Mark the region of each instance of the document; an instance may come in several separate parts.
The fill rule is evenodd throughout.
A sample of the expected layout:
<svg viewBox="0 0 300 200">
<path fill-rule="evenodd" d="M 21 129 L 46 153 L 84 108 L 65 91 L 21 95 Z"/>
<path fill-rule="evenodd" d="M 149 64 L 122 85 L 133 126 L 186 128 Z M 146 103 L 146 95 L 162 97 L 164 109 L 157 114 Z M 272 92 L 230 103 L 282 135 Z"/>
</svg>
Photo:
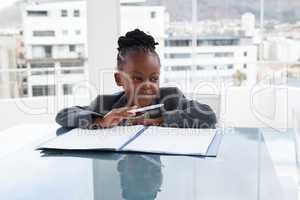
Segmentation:
<svg viewBox="0 0 300 200">
<path fill-rule="evenodd" d="M 213 139 L 215 135 L 216 131 L 215 129 L 200 129 L 184 128 L 186 129 L 178 128 L 167 128 L 163 127 L 151 126 L 144 131 L 141 135 L 124 147 L 122 150 L 127 151 L 137 151 L 153 153 L 181 154 L 188 155 L 206 155 L 207 150 Z"/>
<path fill-rule="evenodd" d="M 188 155 L 194 155 L 205 156 L 216 134 L 216 129 L 203 129 L 181 128 L 176 128 L 136 125 L 138 126 L 118 126 L 111 128 L 105 129 L 89 130 L 76 128 L 62 135 L 56 137 L 42 144 L 38 148 L 39 150 L 48 149 L 75 150 L 96 150 L 122 152 L 137 152 L 150 153 L 165 154 Z"/>
<path fill-rule="evenodd" d="M 55 149 L 76 150 L 95 150 L 99 149 L 106 150 L 104 149 L 111 150 L 116 150 L 120 148 L 124 143 L 134 137 L 139 131 L 144 129 L 144 126 L 140 125 L 141 126 L 117 126 L 112 128 L 92 130 L 76 128 L 62 135 L 58 136 L 51 140 L 41 145 L 38 149 Z"/>
</svg>

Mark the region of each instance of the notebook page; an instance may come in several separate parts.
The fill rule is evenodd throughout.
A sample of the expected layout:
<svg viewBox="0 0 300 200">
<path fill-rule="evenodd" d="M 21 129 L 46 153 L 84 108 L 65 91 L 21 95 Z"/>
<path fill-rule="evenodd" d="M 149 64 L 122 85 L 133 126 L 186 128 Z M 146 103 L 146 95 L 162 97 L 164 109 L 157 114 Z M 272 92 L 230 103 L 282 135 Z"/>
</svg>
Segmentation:
<svg viewBox="0 0 300 200">
<path fill-rule="evenodd" d="M 176 128 L 158 127 L 152 126 L 147 129 L 138 137 L 122 149 L 128 151 L 136 151 L 154 153 L 182 154 L 183 155 L 206 155 L 207 150 L 213 139 L 216 133 L 216 129 L 202 129 Z"/>
<path fill-rule="evenodd" d="M 137 126 L 117 126 L 112 128 L 92 130 L 82 129 L 77 128 L 72 130 L 67 133 L 57 137 L 41 145 L 38 149 L 61 149 L 72 150 L 105 149 L 112 150 L 117 149 L 134 136 L 138 131 L 144 128 L 144 126 L 139 125 Z"/>
</svg>

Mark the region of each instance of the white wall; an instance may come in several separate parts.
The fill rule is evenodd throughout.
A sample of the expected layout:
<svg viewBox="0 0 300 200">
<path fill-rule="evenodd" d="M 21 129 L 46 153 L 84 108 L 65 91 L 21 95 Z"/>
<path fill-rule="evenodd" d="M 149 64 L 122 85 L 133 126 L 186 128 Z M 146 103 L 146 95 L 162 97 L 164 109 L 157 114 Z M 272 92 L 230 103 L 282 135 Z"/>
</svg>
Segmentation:
<svg viewBox="0 0 300 200">
<path fill-rule="evenodd" d="M 110 94 L 115 92 L 119 90 L 115 83 L 113 73 L 116 68 L 117 42 L 120 35 L 120 3 L 118 0 L 102 1 L 93 0 L 87 1 L 88 19 L 88 46 L 89 58 L 88 62 L 89 70 L 89 76 L 90 86 L 96 94 Z"/>
</svg>

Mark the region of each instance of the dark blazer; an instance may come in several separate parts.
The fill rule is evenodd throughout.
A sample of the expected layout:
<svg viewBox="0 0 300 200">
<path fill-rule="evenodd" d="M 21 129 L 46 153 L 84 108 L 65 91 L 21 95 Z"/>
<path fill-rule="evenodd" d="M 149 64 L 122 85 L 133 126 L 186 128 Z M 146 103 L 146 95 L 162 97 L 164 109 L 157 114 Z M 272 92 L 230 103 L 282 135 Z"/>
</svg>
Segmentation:
<svg viewBox="0 0 300 200">
<path fill-rule="evenodd" d="M 188 100 L 178 88 L 174 87 L 168 87 L 166 88 L 160 88 L 158 97 L 154 100 L 153 104 L 163 103 L 164 107 L 159 110 L 148 111 L 148 116 L 151 118 L 155 118 L 161 116 L 163 117 L 163 123 L 161 126 L 184 128 L 214 128 L 217 121 L 214 111 L 207 105 L 192 100 Z M 127 105 L 127 99 L 123 92 L 118 92 L 120 93 L 109 95 L 98 95 L 94 101 L 89 106 L 79 107 L 81 106 L 76 106 L 64 109 L 59 112 L 56 117 L 56 122 L 64 127 L 73 128 L 77 127 L 84 128 L 91 128 L 94 122 L 97 117 L 103 117 L 107 113 L 113 109 L 123 107 Z M 126 120 L 120 124 L 122 125 L 126 125 Z"/>
</svg>

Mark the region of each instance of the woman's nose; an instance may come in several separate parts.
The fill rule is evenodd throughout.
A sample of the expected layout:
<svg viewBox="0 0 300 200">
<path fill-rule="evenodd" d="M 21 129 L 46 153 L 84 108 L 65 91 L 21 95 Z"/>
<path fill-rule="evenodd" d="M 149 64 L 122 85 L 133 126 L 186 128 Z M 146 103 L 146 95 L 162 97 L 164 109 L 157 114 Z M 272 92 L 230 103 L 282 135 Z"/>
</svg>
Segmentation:
<svg viewBox="0 0 300 200">
<path fill-rule="evenodd" d="M 142 86 L 142 90 L 147 93 L 152 93 L 153 88 L 154 88 L 152 83 L 149 81 L 145 81 Z"/>
<path fill-rule="evenodd" d="M 144 88 L 146 88 L 149 89 L 147 88 L 151 89 L 152 85 L 153 84 L 149 81 L 145 81 L 144 84 Z"/>
</svg>

